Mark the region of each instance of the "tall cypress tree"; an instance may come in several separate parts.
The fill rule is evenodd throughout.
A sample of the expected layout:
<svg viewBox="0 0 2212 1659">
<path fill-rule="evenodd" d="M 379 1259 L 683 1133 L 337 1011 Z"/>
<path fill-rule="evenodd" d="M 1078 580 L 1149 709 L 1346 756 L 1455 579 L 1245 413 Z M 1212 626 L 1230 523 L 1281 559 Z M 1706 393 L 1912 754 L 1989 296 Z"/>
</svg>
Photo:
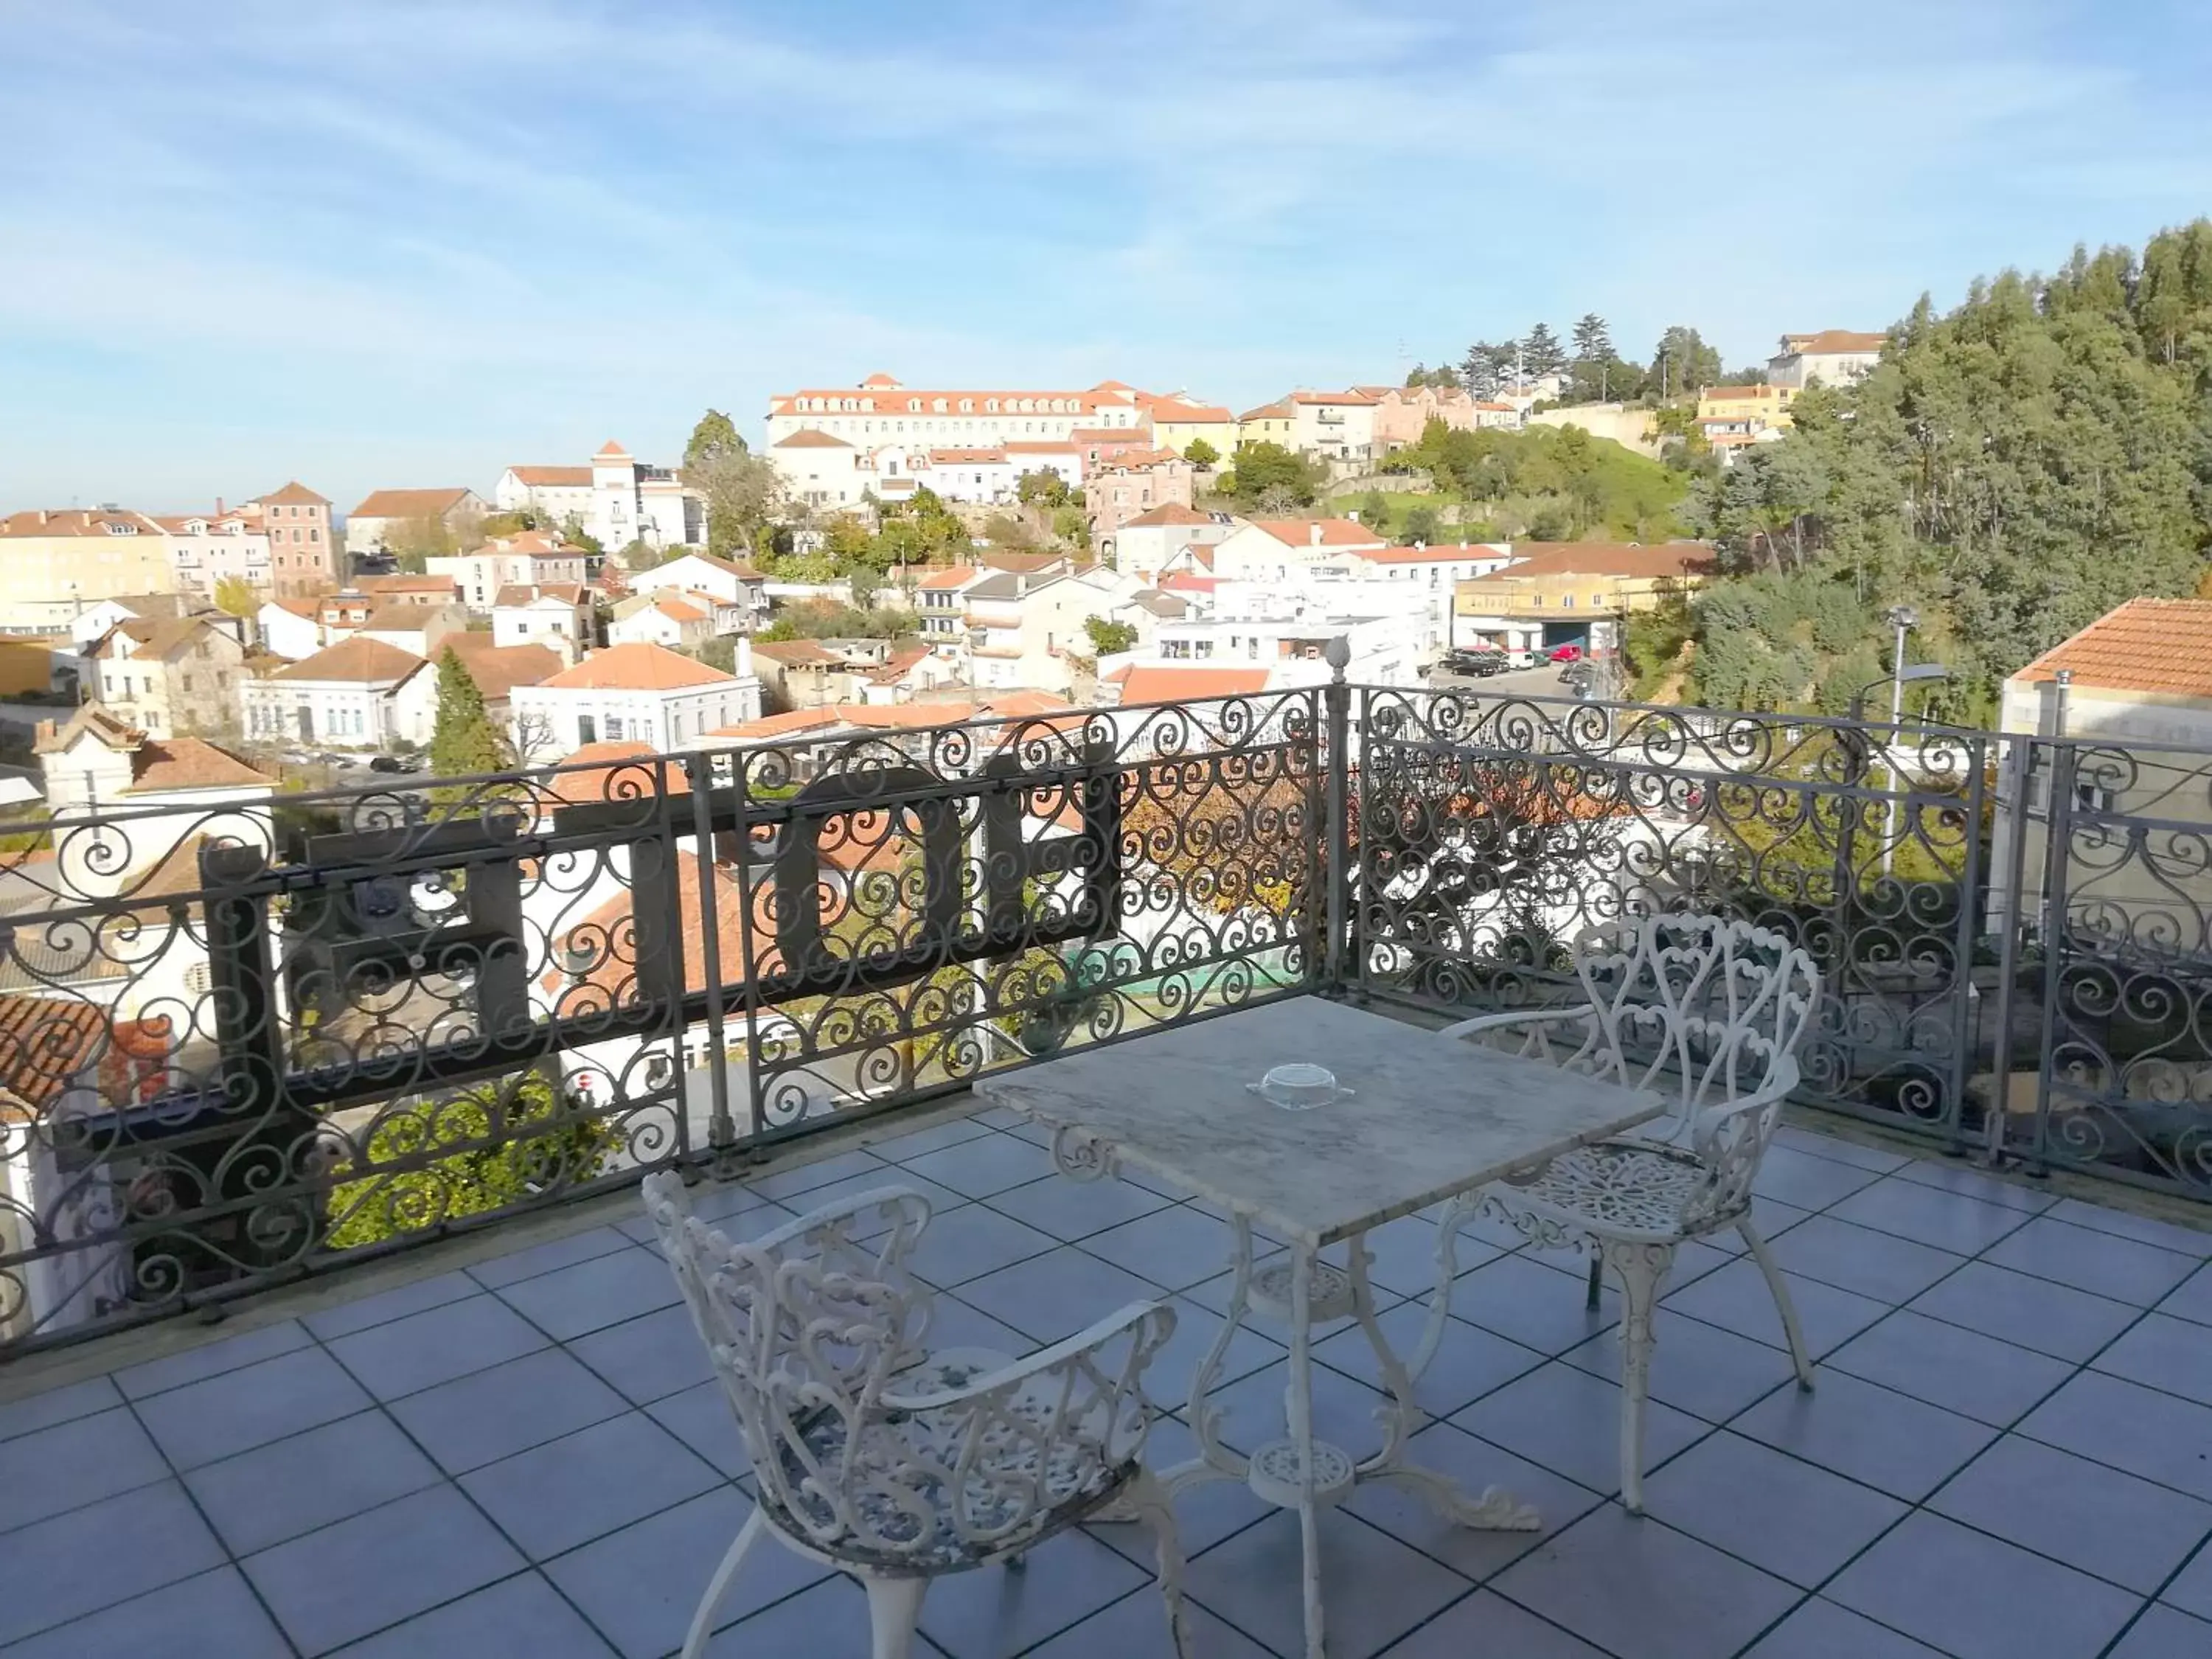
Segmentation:
<svg viewBox="0 0 2212 1659">
<path fill-rule="evenodd" d="M 437 713 L 428 755 L 433 772 L 442 777 L 499 771 L 514 764 L 507 739 L 489 718 L 482 693 L 458 654 L 449 647 L 441 653 L 438 664 Z"/>
</svg>

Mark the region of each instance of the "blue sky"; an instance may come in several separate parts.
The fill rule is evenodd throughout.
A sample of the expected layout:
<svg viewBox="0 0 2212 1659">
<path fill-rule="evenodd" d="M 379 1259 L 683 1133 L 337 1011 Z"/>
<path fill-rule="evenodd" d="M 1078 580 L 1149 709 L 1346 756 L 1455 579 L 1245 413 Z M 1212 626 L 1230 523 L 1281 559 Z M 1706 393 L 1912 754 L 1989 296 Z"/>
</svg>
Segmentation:
<svg viewBox="0 0 2212 1659">
<path fill-rule="evenodd" d="M 1783 329 L 1883 325 L 1926 289 L 1949 304 L 1977 272 L 2055 264 L 2075 240 L 2129 242 L 2212 208 L 2212 6 L 2203 0 L 2058 4 L 2030 0 L 1803 0 L 1764 8 L 1699 0 L 1138 0 L 759 4 L 548 0 L 0 0 L 0 509 L 112 499 L 169 510 L 303 478 L 345 506 L 374 486 L 491 483 L 506 463 L 579 461 L 610 435 L 644 457 L 672 458 L 701 408 L 724 406 L 755 432 L 769 392 L 891 372 L 909 383 L 1087 386 L 1109 376 L 1247 406 L 1297 386 L 1385 379 L 1491 337 L 1598 310 L 1638 358 L 1668 323 L 1692 323 L 1736 362 L 1762 359 Z"/>
</svg>

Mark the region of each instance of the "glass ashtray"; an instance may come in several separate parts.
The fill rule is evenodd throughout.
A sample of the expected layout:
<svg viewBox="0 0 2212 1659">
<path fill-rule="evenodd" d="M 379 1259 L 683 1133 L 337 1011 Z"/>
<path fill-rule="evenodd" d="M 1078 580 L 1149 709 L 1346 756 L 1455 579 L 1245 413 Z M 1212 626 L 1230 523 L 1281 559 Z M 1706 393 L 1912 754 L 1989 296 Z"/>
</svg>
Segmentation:
<svg viewBox="0 0 2212 1659">
<path fill-rule="evenodd" d="M 1246 1087 L 1282 1109 L 1305 1110 L 1352 1096 L 1354 1091 L 1339 1085 L 1334 1073 L 1323 1066 L 1305 1063 L 1291 1063 L 1273 1067 L 1259 1081 Z"/>
</svg>

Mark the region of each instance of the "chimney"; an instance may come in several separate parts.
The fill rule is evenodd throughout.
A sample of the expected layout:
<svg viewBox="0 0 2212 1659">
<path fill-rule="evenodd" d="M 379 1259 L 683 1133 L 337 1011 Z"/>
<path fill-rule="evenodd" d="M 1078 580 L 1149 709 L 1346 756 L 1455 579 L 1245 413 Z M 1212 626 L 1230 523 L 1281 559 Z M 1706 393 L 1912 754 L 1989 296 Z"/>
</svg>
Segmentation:
<svg viewBox="0 0 2212 1659">
<path fill-rule="evenodd" d="M 1414 548 L 1417 552 L 1425 551 L 1427 544 L 1425 540 L 1417 538 Z"/>
<path fill-rule="evenodd" d="M 225 516 L 225 505 L 223 498 L 219 496 L 216 498 L 215 511 L 215 516 L 219 519 Z"/>
<path fill-rule="evenodd" d="M 1323 533 L 1323 526 L 1317 520 L 1310 526 L 1310 544 L 1317 546 L 1322 544 Z"/>
</svg>

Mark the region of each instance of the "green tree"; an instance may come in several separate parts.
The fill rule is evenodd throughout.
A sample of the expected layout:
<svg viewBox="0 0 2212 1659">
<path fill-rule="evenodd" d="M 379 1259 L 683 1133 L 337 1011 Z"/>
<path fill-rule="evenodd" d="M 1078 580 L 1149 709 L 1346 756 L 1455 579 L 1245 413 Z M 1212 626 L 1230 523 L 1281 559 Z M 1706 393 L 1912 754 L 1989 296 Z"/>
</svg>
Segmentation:
<svg viewBox="0 0 2212 1659">
<path fill-rule="evenodd" d="M 1514 371 L 1517 350 L 1513 341 L 1501 343 L 1478 342 L 1468 349 L 1462 369 L 1462 382 L 1472 397 L 1479 400 L 1493 398 Z"/>
<path fill-rule="evenodd" d="M 1417 543 L 1425 544 L 1436 543 L 1440 537 L 1440 520 L 1437 509 L 1425 503 L 1418 503 L 1408 509 L 1399 533 L 1399 541 L 1409 546 Z"/>
<path fill-rule="evenodd" d="M 382 542 L 386 551 L 395 556 L 401 571 L 419 574 L 425 571 L 428 557 L 448 556 L 459 550 L 459 538 L 442 516 L 433 514 L 402 520 L 387 529 Z"/>
<path fill-rule="evenodd" d="M 1567 352 L 1547 325 L 1540 322 L 1533 325 L 1520 344 L 1520 366 L 1523 373 L 1531 379 L 1563 371 L 1568 363 Z"/>
<path fill-rule="evenodd" d="M 232 574 L 218 578 L 214 586 L 213 599 L 216 606 L 227 614 L 245 618 L 257 615 L 263 601 L 261 592 L 245 576 Z"/>
<path fill-rule="evenodd" d="M 1717 349 L 1706 344 L 1695 329 L 1679 325 L 1667 329 L 1654 352 L 1651 368 L 1647 372 L 1642 391 L 1644 397 L 1662 402 L 1694 397 L 1700 387 L 1723 383 L 1722 359 Z"/>
<path fill-rule="evenodd" d="M 1055 507 L 1066 505 L 1072 496 L 1069 486 L 1059 473 L 1049 469 L 1039 469 L 1023 472 L 1017 480 L 1017 498 L 1024 504 Z"/>
<path fill-rule="evenodd" d="M 1278 444 L 1263 441 L 1239 443 L 1234 456 L 1233 491 L 1237 499 L 1250 507 L 1276 501 L 1286 507 L 1310 506 L 1318 494 L 1318 482 L 1310 464 L 1302 456 Z"/>
<path fill-rule="evenodd" d="M 665 553 L 640 538 L 635 538 L 622 549 L 618 556 L 621 565 L 632 572 L 641 572 L 650 569 L 666 561 Z"/>
<path fill-rule="evenodd" d="M 1594 312 L 1583 315 L 1575 325 L 1572 332 L 1574 359 L 1578 362 L 1608 359 L 1615 354 L 1606 319 Z"/>
<path fill-rule="evenodd" d="M 1182 451 L 1183 458 L 1193 468 L 1212 468 L 1218 463 L 1220 457 L 1218 450 L 1208 440 L 1200 437 L 1190 441 Z"/>
<path fill-rule="evenodd" d="M 356 1178 L 338 1182 L 328 1197 L 324 1249 L 341 1251 L 419 1233 L 447 1222 L 542 1200 L 554 1191 L 588 1180 L 603 1169 L 619 1140 L 605 1121 L 586 1108 L 562 1104 L 544 1077 L 533 1071 L 507 1084 L 482 1084 L 389 1115 L 371 1132 Z M 447 1148 L 453 1149 L 418 1168 L 382 1169 Z"/>
<path fill-rule="evenodd" d="M 1133 649 L 1139 641 L 1138 631 L 1133 623 L 1091 616 L 1082 624 L 1097 656 L 1104 656 Z"/>
<path fill-rule="evenodd" d="M 697 422 L 684 450 L 684 465 L 687 469 L 726 453 L 745 453 L 748 447 L 728 414 L 710 408 Z"/>
<path fill-rule="evenodd" d="M 457 653 L 449 647 L 440 654 L 437 671 L 437 709 L 429 751 L 430 770 L 438 776 L 458 777 L 500 771 L 514 763 L 507 740 L 490 719 L 481 691 Z"/>
<path fill-rule="evenodd" d="M 1370 489 L 1362 497 L 1358 512 L 1360 522 L 1380 533 L 1387 533 L 1390 517 L 1390 508 L 1387 499 L 1380 490 Z"/>
<path fill-rule="evenodd" d="M 559 528 L 560 539 L 567 544 L 577 547 L 593 556 L 604 556 L 605 550 L 603 542 L 588 532 L 580 515 L 572 511 L 564 517 Z"/>
</svg>

